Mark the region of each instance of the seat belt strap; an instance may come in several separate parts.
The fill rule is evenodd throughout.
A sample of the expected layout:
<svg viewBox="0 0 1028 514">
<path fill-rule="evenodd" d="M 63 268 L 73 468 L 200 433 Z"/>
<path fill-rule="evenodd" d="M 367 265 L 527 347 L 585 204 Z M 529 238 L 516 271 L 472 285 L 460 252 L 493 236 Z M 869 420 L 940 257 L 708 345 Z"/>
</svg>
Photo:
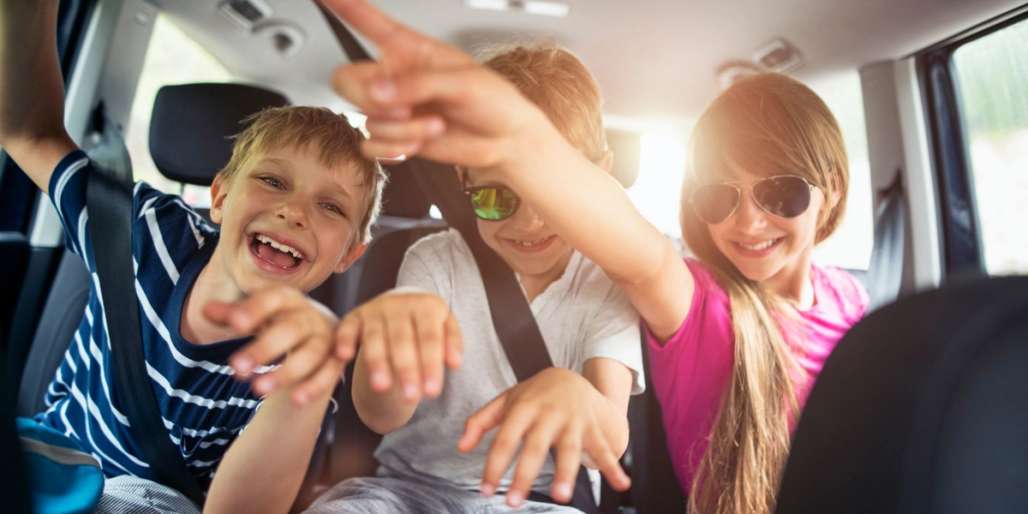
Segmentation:
<svg viewBox="0 0 1028 514">
<path fill-rule="evenodd" d="M 88 221 L 97 275 L 102 293 L 102 303 L 111 349 L 115 380 L 110 391 L 129 420 L 130 428 L 144 460 L 150 467 L 155 481 L 178 490 L 200 507 L 204 502 L 204 494 L 195 478 L 189 471 L 181 454 L 174 445 L 164 424 L 146 367 L 140 331 L 139 306 L 134 287 L 135 278 L 131 244 L 132 202 L 132 187 L 114 176 L 112 171 L 102 166 L 95 166 L 88 177 L 87 194 Z"/>
</svg>

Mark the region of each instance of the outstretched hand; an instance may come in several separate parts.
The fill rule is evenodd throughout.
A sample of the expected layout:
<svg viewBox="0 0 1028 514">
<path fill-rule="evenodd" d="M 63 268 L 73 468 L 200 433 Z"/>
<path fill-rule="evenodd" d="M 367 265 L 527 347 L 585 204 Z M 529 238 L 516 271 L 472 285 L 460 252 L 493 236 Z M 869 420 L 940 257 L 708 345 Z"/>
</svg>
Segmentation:
<svg viewBox="0 0 1028 514">
<path fill-rule="evenodd" d="M 483 494 L 492 495 L 518 452 L 516 471 L 507 495 L 508 505 L 518 507 L 528 495 L 552 447 L 555 451 L 555 470 L 550 497 L 562 502 L 570 502 L 580 464 L 584 462 L 600 470 L 615 490 L 627 490 L 631 481 L 619 464 L 619 458 L 604 429 L 604 425 L 625 420 L 612 421 L 608 401 L 587 379 L 572 371 L 561 368 L 549 368 L 504 392 L 470 417 L 458 445 L 459 451 L 468 452 L 475 448 L 489 431 L 498 429 L 487 457 L 481 486 Z"/>
<path fill-rule="evenodd" d="M 347 359 L 333 351 L 333 329 L 337 319 L 328 309 L 315 302 L 297 290 L 286 286 L 277 286 L 257 292 L 242 300 L 233 303 L 210 301 L 204 308 L 204 315 L 212 322 L 231 327 L 238 334 L 255 335 L 254 340 L 230 357 L 229 362 L 240 379 L 252 380 L 253 390 L 264 396 L 284 387 L 293 387 L 291 395 L 294 402 L 302 404 L 315 397 L 331 393 L 340 378 Z M 257 373 L 262 368 L 284 357 L 281 365 L 265 373 Z"/>
<path fill-rule="evenodd" d="M 375 44 L 379 51 L 378 62 L 360 62 L 339 67 L 333 78 L 333 88 L 368 116 L 367 128 L 372 137 L 362 145 L 363 152 L 370 158 L 390 158 L 417 155 L 433 160 L 477 168 L 504 166 L 525 153 L 520 149 L 530 144 L 531 136 L 550 126 L 546 117 L 511 84 L 498 75 L 477 63 L 467 54 L 456 48 L 421 34 L 393 20 L 364 0 L 323 0 L 324 5 Z"/>
<path fill-rule="evenodd" d="M 379 394 L 385 392 L 398 385 L 406 402 L 417 402 L 423 397 L 436 398 L 443 390 L 445 369 L 457 369 L 462 359 L 463 344 L 459 325 L 445 302 L 433 294 L 387 292 L 351 311 L 336 328 L 336 352 L 351 356 L 359 341 L 361 345 L 357 360 L 368 371 L 371 389 Z"/>
</svg>

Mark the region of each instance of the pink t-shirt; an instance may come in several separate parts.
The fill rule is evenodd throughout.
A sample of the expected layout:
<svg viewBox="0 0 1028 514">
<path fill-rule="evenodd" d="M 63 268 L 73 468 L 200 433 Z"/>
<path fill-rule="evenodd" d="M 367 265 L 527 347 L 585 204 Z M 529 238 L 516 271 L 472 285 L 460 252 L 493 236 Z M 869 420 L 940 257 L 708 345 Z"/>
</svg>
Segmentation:
<svg viewBox="0 0 1028 514">
<path fill-rule="evenodd" d="M 734 337 L 731 325 L 729 300 L 727 294 L 704 264 L 692 259 L 685 259 L 696 281 L 690 310 L 681 327 L 662 345 L 647 328 L 646 334 L 653 389 L 661 405 L 669 453 L 683 492 L 688 493 L 696 470 L 707 447 L 709 436 L 730 377 L 734 356 Z M 811 270 L 816 303 L 808 310 L 800 313 L 801 329 L 807 337 L 802 342 L 787 337 L 803 372 L 797 379 L 796 388 L 798 403 L 802 407 L 824 363 L 844 333 L 863 316 L 868 304 L 868 294 L 856 279 L 841 269 L 815 266 Z"/>
</svg>

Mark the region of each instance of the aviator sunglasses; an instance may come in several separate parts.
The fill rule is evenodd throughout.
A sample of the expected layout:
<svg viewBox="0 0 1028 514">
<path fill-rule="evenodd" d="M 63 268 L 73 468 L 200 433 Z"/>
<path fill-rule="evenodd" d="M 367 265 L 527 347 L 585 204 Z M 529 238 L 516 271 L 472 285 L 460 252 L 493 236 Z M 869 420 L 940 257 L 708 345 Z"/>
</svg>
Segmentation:
<svg viewBox="0 0 1028 514">
<path fill-rule="evenodd" d="M 510 189 L 501 185 L 465 186 L 463 191 L 468 197 L 472 208 L 476 216 L 480 219 L 488 221 L 499 221 L 509 218 L 515 214 L 521 202 L 519 197 Z"/>
<path fill-rule="evenodd" d="M 756 205 L 766 213 L 783 218 L 793 218 L 802 214 L 808 209 L 811 199 L 811 191 L 816 187 L 801 176 L 793 175 L 780 175 L 765 178 L 754 183 L 751 187 L 752 197 Z M 689 201 L 698 218 L 708 224 L 718 224 L 729 218 L 736 210 L 740 204 L 743 192 L 743 186 L 727 182 L 701 185 L 693 191 Z"/>
</svg>

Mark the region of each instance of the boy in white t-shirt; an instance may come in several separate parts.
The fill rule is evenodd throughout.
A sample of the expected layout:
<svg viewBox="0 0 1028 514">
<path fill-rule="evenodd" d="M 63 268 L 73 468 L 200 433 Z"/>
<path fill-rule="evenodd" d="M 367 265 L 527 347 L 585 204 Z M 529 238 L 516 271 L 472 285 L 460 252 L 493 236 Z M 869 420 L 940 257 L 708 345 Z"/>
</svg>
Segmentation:
<svg viewBox="0 0 1028 514">
<path fill-rule="evenodd" d="M 329 490 L 308 512 L 506 512 L 519 507 L 521 512 L 579 512 L 547 501 L 569 502 L 580 463 L 600 470 L 615 488 L 626 489 L 630 482 L 617 462 L 628 443 L 627 407 L 629 396 L 643 391 L 638 316 L 622 292 L 592 263 L 559 238 L 533 210 L 485 169 L 462 174 L 482 239 L 515 270 L 555 366 L 518 384 L 493 325 L 482 279 L 470 250 L 456 230 L 450 230 L 424 238 L 409 249 L 400 270 L 397 288 L 353 311 L 338 327 L 341 340 L 362 339 L 354 373 L 353 398 L 359 415 L 368 426 L 385 436 L 375 455 L 381 464 L 377 477 L 348 480 Z M 541 107 L 568 140 L 585 155 L 609 171 L 612 161 L 602 125 L 599 90 L 585 66 L 567 50 L 549 46 L 512 48 L 488 60 L 485 64 L 515 84 L 521 93 Z M 518 465 L 508 471 L 516 452 Z"/>
</svg>

